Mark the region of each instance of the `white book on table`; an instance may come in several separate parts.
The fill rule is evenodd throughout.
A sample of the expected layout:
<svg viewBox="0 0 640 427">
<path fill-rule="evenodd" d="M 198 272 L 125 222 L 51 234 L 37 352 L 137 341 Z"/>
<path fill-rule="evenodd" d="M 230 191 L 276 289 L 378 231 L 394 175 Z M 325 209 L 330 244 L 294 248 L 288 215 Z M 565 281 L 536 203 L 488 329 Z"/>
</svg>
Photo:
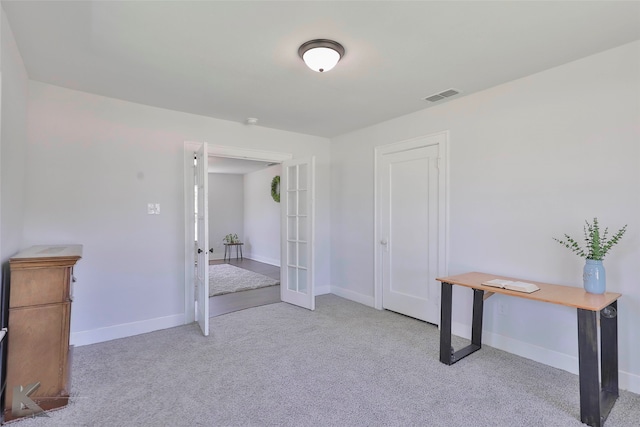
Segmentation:
<svg viewBox="0 0 640 427">
<path fill-rule="evenodd" d="M 482 285 L 495 287 L 510 290 L 527 293 L 531 293 L 536 291 L 540 289 L 537 285 L 530 283 L 518 281 L 514 281 L 502 279 L 494 279 L 487 281 L 483 282 Z"/>
</svg>

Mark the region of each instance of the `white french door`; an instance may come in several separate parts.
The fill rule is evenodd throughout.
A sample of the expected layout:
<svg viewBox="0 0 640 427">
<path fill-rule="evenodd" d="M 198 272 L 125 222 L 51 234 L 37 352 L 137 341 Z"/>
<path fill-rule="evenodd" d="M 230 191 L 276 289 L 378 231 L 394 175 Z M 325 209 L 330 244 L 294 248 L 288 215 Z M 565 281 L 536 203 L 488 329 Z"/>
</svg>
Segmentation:
<svg viewBox="0 0 640 427">
<path fill-rule="evenodd" d="M 197 225 L 196 260 L 197 260 L 195 280 L 195 297 L 196 319 L 205 337 L 209 335 L 209 274 L 208 213 L 208 161 L 207 144 L 203 143 L 201 147 L 195 154 L 196 159 L 195 178 L 195 184 L 197 195 Z"/>
<path fill-rule="evenodd" d="M 314 234 L 314 198 L 315 160 L 312 158 L 289 160 L 283 162 L 280 192 L 282 206 L 281 211 L 282 236 L 281 249 L 281 297 L 282 301 L 303 307 L 311 310 L 315 310 L 313 256 Z"/>
<path fill-rule="evenodd" d="M 208 294 L 208 247 L 208 190 L 207 167 L 209 155 L 221 157 L 237 158 L 267 162 L 281 163 L 292 158 L 292 154 L 216 145 L 193 141 L 185 141 L 184 149 L 185 181 L 185 312 L 185 325 L 197 320 L 205 336 L 208 334 L 209 313 Z M 199 158 L 198 163 L 202 168 L 194 171 L 194 154 Z M 281 230 L 281 246 L 285 245 L 287 240 L 285 232 Z M 281 201 L 286 197 L 286 193 L 282 191 Z M 309 179 L 313 186 L 313 174 Z M 312 193 L 314 188 L 310 187 L 308 191 Z M 309 217 L 313 219 L 313 209 Z M 197 253 L 198 247 L 203 252 Z M 197 246 L 194 251 L 194 240 Z M 197 195 L 193 188 L 197 188 Z M 281 283 L 285 282 L 281 276 Z M 314 284 L 309 279 L 308 283 Z M 197 216 L 193 214 L 197 210 Z M 197 227 L 198 233 L 194 233 Z"/>
<path fill-rule="evenodd" d="M 381 285 L 381 307 L 435 324 L 439 324 L 440 298 L 439 283 L 434 279 L 445 272 L 445 240 L 446 236 L 445 221 L 446 210 L 444 160 L 444 143 L 446 135 L 438 134 L 406 143 L 385 147 L 377 152 L 377 236 L 378 240 L 377 261 L 378 267 L 377 280 Z"/>
</svg>

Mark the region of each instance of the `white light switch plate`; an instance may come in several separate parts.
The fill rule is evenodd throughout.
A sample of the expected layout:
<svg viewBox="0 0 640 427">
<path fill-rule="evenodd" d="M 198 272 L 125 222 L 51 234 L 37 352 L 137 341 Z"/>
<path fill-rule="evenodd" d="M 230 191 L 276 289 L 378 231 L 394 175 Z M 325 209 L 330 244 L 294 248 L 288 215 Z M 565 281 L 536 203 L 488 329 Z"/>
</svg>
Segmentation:
<svg viewBox="0 0 640 427">
<path fill-rule="evenodd" d="M 148 208 L 147 211 L 149 215 L 155 215 L 153 214 L 159 215 L 160 213 L 160 204 L 158 203 L 148 203 L 147 208 Z"/>
</svg>

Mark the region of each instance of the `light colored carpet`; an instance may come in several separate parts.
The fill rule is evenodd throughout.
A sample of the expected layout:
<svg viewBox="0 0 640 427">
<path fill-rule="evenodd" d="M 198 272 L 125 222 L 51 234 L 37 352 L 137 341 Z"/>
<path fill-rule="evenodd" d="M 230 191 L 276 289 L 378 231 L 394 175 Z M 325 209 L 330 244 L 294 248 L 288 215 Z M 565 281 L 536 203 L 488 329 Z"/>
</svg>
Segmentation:
<svg viewBox="0 0 640 427">
<path fill-rule="evenodd" d="M 332 295 L 319 296 L 313 312 L 282 302 L 240 311 L 211 319 L 211 335 L 204 338 L 195 324 L 77 348 L 73 360 L 72 404 L 63 409 L 49 413 L 50 417 L 29 419 L 16 423 L 14 427 L 120 426 L 320 426 L 539 427 L 584 427 L 579 418 L 579 388 L 577 376 L 488 346 L 452 366 L 446 366 L 438 361 L 439 334 L 436 327 L 392 312 L 376 310 Z M 637 427 L 640 419 L 640 396 L 623 390 L 604 427 Z"/>
<path fill-rule="evenodd" d="M 280 283 L 279 280 L 275 280 L 267 276 L 227 264 L 209 265 L 209 296 L 215 296 L 229 293 L 242 291 L 277 285 Z"/>
</svg>

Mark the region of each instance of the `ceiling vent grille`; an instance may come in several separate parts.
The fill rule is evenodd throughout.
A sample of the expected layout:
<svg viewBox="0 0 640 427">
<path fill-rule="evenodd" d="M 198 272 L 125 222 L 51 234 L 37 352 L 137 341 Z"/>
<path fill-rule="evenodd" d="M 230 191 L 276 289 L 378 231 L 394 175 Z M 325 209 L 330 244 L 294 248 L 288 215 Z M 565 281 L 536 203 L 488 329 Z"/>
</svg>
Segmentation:
<svg viewBox="0 0 640 427">
<path fill-rule="evenodd" d="M 424 101 L 432 102 L 436 102 L 456 95 L 462 92 L 456 89 L 451 88 L 441 92 L 431 95 L 422 99 L 426 100 Z"/>
</svg>

